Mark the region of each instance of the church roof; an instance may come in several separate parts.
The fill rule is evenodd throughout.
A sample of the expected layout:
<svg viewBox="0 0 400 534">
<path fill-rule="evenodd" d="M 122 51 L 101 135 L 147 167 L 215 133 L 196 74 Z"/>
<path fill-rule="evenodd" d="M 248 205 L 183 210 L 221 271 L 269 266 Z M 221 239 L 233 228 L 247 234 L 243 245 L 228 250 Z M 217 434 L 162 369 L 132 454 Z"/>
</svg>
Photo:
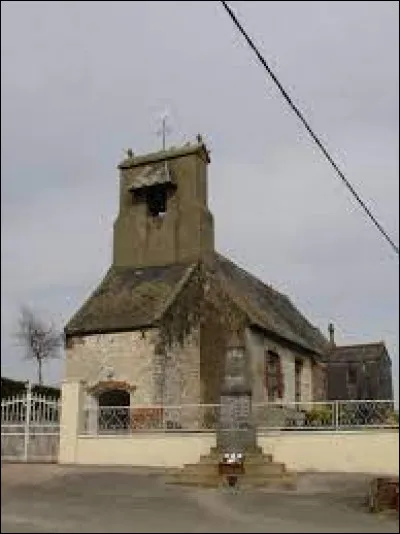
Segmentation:
<svg viewBox="0 0 400 534">
<path fill-rule="evenodd" d="M 111 267 L 100 285 L 68 323 L 65 330 L 66 336 L 137 329 L 156 326 L 158 319 L 174 300 L 189 279 L 197 263 L 157 267 L 131 268 Z M 206 264 L 221 282 L 224 289 L 234 302 L 245 312 L 249 319 L 249 323 L 312 352 L 322 354 L 328 345 L 322 333 L 309 322 L 285 295 L 266 285 L 252 275 L 221 255 L 215 253 L 212 260 Z"/>
<path fill-rule="evenodd" d="M 130 330 L 152 326 L 166 302 L 179 289 L 180 285 L 191 272 L 189 264 L 183 265 L 173 264 L 168 266 L 136 268 L 126 267 L 111 267 L 98 287 L 68 323 L 65 329 L 66 335 L 81 335 L 95 333 Z"/>
<path fill-rule="evenodd" d="M 354 363 L 370 361 L 376 361 L 383 357 L 388 357 L 388 353 L 385 345 L 383 341 L 375 342 L 340 346 L 336 346 L 327 353 L 327 360 L 330 364 L 341 363 Z"/>
<path fill-rule="evenodd" d="M 309 322 L 305 317 L 294 305 L 287 296 L 267 285 L 223 256 L 217 254 L 217 262 L 220 272 L 227 282 L 227 287 L 231 295 L 237 303 L 248 315 L 251 323 L 269 332 L 273 333 L 306 349 L 322 354 L 326 350 L 327 341 L 320 331 Z"/>
</svg>

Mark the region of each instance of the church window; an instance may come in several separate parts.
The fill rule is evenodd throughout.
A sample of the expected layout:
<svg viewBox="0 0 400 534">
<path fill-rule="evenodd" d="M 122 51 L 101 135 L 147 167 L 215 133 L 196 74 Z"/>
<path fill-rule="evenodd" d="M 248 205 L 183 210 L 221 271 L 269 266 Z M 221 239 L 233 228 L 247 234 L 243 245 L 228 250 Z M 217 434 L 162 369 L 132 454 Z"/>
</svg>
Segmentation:
<svg viewBox="0 0 400 534">
<path fill-rule="evenodd" d="M 301 399 L 302 381 L 303 361 L 300 359 L 295 358 L 295 401 L 300 403 Z"/>
<path fill-rule="evenodd" d="M 347 380 L 349 385 L 356 385 L 357 381 L 357 371 L 355 367 L 354 366 L 350 366 L 347 371 Z"/>
<path fill-rule="evenodd" d="M 268 397 L 268 401 L 273 402 L 283 398 L 284 393 L 283 374 L 282 376 L 281 361 L 279 355 L 271 351 L 267 351 L 265 358 L 265 384 L 267 392 Z"/>
</svg>

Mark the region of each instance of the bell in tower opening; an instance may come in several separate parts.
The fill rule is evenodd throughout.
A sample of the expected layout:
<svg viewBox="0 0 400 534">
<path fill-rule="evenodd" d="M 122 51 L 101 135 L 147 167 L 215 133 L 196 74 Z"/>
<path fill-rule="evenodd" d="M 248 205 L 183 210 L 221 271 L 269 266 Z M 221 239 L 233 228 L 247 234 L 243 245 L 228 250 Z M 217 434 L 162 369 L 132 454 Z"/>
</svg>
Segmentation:
<svg viewBox="0 0 400 534">
<path fill-rule="evenodd" d="M 161 216 L 165 214 L 167 210 L 167 191 L 165 187 L 166 186 L 158 185 L 154 186 L 148 190 L 146 198 L 148 210 L 150 215 L 154 217 Z"/>
<path fill-rule="evenodd" d="M 147 214 L 152 217 L 162 217 L 167 213 L 168 198 L 171 197 L 176 188 L 176 184 L 171 179 L 170 172 L 166 161 L 164 165 L 152 166 L 148 166 L 143 169 L 142 173 L 138 174 L 133 181 L 129 190 L 132 195 L 132 205 L 145 203 L 147 207 Z"/>
</svg>

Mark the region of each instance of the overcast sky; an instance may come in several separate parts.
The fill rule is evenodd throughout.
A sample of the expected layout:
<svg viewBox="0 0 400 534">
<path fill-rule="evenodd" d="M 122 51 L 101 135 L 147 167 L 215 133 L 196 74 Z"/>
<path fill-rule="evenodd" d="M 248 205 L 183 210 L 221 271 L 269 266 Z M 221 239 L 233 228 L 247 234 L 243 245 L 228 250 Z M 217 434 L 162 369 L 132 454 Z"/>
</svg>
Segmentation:
<svg viewBox="0 0 400 534">
<path fill-rule="evenodd" d="M 1 321 L 2 375 L 19 378 L 35 377 L 35 367 L 23 361 L 12 337 L 21 304 L 26 303 L 62 326 L 100 280 L 110 263 L 113 221 L 117 212 L 118 188 L 117 164 L 128 146 L 137 154 L 158 149 L 162 141 L 156 136 L 158 115 L 167 107 L 171 115 L 169 144 L 178 145 L 202 133 L 212 153 L 209 174 L 210 207 L 215 217 L 217 249 L 288 295 L 312 322 L 325 332 L 329 321 L 335 322 L 337 343 L 385 340 L 392 358 L 394 373 L 398 374 L 399 346 L 399 296 L 398 259 L 355 203 L 258 64 L 218 2 L 14 2 L 1 1 L 1 281 Z M 399 2 L 278 2 L 230 2 L 242 21 L 334 157 L 395 240 L 399 241 L 399 56 Z M 63 375 L 63 362 L 54 362 L 45 369 L 47 382 L 59 382 Z"/>
</svg>

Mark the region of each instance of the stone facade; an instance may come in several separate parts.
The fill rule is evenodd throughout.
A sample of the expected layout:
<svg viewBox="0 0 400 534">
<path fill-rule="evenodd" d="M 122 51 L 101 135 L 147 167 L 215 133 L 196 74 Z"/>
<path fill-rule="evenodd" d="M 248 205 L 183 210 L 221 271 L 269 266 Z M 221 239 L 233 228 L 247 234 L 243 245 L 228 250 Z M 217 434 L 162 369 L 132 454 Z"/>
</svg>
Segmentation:
<svg viewBox="0 0 400 534">
<path fill-rule="evenodd" d="M 327 381 L 328 383 L 327 366 L 322 362 L 313 362 L 312 367 L 312 375 L 313 393 L 313 397 L 314 401 L 327 401 Z"/>
<path fill-rule="evenodd" d="M 335 326 L 331 322 L 328 327 L 329 337 L 329 348 L 324 355 L 326 390 L 327 399 L 332 400 L 393 400 L 392 363 L 384 341 L 364 343 L 337 345 L 335 341 Z"/>
<path fill-rule="evenodd" d="M 379 350 L 368 359 L 364 359 L 362 347 L 357 354 L 356 350 L 358 346 L 356 345 L 350 349 L 354 348 L 355 356 L 351 354 L 349 359 L 340 359 L 336 357 L 341 351 L 341 347 L 337 347 L 330 354 L 327 364 L 327 395 L 330 400 L 355 400 L 360 399 L 393 400 L 393 394 L 391 361 L 386 351 L 381 355 Z"/>
<path fill-rule="evenodd" d="M 201 337 L 197 331 L 191 334 L 183 347 L 177 346 L 165 354 L 158 354 L 156 349 L 158 334 L 156 328 L 144 331 L 91 335 L 72 338 L 66 351 L 66 380 L 71 381 L 85 381 L 87 392 L 111 376 L 116 383 L 123 382 L 132 387 L 131 405 L 173 405 L 207 403 L 218 403 L 224 362 L 222 346 L 215 351 L 207 351 L 207 345 L 201 348 L 200 341 Z M 300 399 L 305 403 L 313 401 L 313 364 L 310 358 L 270 339 L 262 334 L 251 329 L 246 329 L 247 379 L 251 387 L 254 403 L 267 403 L 268 397 L 265 381 L 265 355 L 268 350 L 280 355 L 284 385 L 284 395 L 281 402 L 293 402 L 295 398 L 295 359 L 302 358 L 301 388 Z M 213 364 L 209 363 L 213 357 Z"/>
<path fill-rule="evenodd" d="M 72 339 L 66 351 L 66 380 L 71 381 L 85 381 L 88 391 L 99 382 L 107 378 L 107 373 L 111 373 L 113 380 L 127 382 L 132 388 L 131 403 L 137 405 L 166 404 L 175 405 L 183 403 L 196 404 L 200 402 L 200 354 L 197 333 L 192 334 L 185 344 L 183 348 L 179 347 L 169 351 L 166 356 L 157 354 L 155 347 L 157 340 L 157 333 L 156 328 L 142 332 L 128 332 L 109 334 L 90 335 Z"/>
<path fill-rule="evenodd" d="M 246 346 L 249 357 L 249 373 L 251 377 L 250 383 L 252 384 L 253 400 L 254 403 L 260 403 L 267 402 L 268 398 L 268 394 L 265 382 L 265 356 L 268 350 L 277 354 L 280 358 L 283 379 L 284 385 L 282 402 L 291 402 L 295 401 L 295 360 L 298 359 L 302 361 L 300 400 L 306 403 L 313 400 L 313 384 L 312 361 L 310 357 L 302 353 L 277 342 L 261 333 L 251 329 L 247 329 L 246 334 Z"/>
</svg>

